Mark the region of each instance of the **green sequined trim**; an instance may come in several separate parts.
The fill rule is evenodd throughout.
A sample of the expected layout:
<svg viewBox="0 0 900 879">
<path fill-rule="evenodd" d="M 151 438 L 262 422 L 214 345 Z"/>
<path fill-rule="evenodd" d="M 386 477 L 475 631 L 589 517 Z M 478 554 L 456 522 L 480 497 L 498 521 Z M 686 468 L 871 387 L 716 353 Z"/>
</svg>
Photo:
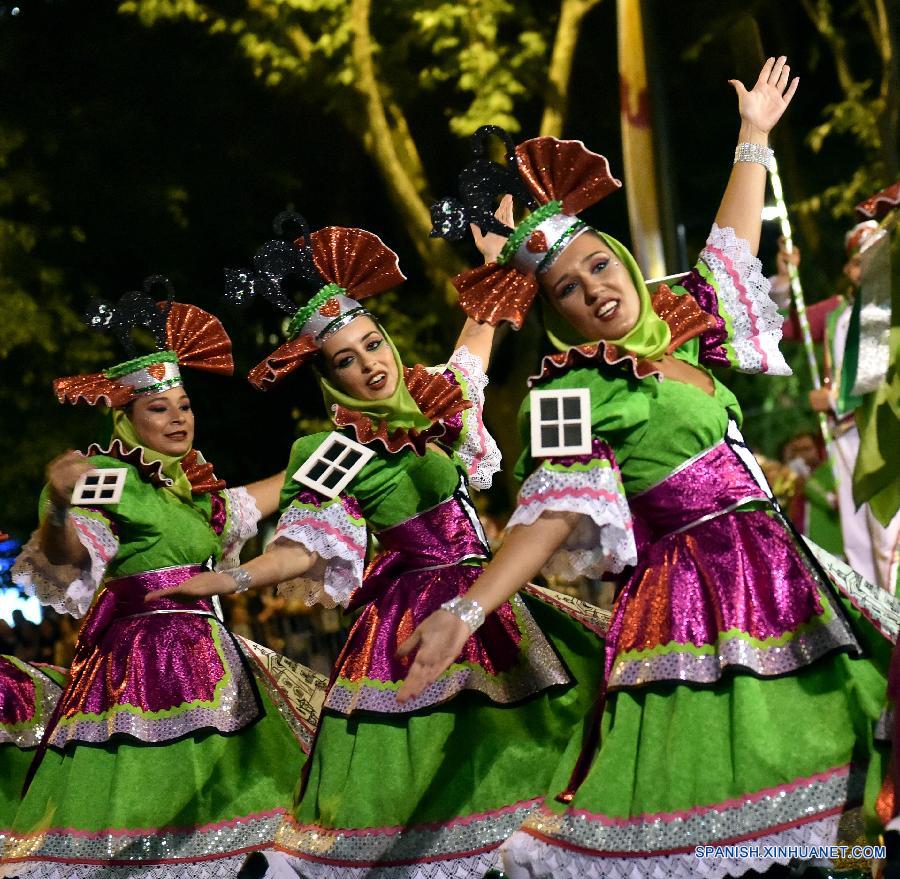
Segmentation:
<svg viewBox="0 0 900 879">
<path fill-rule="evenodd" d="M 552 200 L 534 211 L 520 223 L 515 228 L 502 249 L 497 259 L 498 265 L 506 265 L 514 256 L 520 247 L 527 239 L 539 224 L 545 220 L 562 212 L 562 203 L 557 200 Z"/>
<path fill-rule="evenodd" d="M 587 226 L 585 222 L 581 220 L 577 220 L 559 237 L 542 260 L 538 267 L 538 273 L 542 272 L 549 268 L 559 251 L 569 244 L 575 233 Z"/>
<path fill-rule="evenodd" d="M 288 335 L 292 340 L 302 332 L 303 327 L 313 314 L 329 299 L 337 295 L 343 295 L 347 292 L 345 288 L 333 283 L 329 283 L 322 287 L 308 303 L 297 311 L 291 320 L 288 327 Z"/>
<path fill-rule="evenodd" d="M 171 351 L 159 351 L 118 364 L 104 371 L 104 376 L 113 380 L 148 367 L 154 364 L 168 362 L 178 364 L 178 355 Z"/>
</svg>

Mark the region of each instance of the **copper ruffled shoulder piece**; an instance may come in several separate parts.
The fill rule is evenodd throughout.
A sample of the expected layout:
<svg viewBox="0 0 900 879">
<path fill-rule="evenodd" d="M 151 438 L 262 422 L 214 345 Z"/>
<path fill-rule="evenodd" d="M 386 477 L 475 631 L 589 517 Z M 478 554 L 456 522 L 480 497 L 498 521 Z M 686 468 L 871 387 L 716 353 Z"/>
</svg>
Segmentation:
<svg viewBox="0 0 900 879">
<path fill-rule="evenodd" d="M 671 341 L 666 353 L 672 353 L 685 342 L 717 326 L 716 318 L 702 309 L 692 295 L 688 293 L 680 295 L 675 294 L 668 285 L 660 284 L 651 299 L 654 312 L 669 325 L 671 336 Z"/>
<path fill-rule="evenodd" d="M 178 355 L 179 365 L 218 374 L 231 375 L 233 371 L 232 344 L 222 324 L 214 315 L 195 306 L 177 302 L 156 304 L 161 308 L 169 307 L 166 325 L 167 348 Z"/>
<path fill-rule="evenodd" d="M 170 487 L 173 481 L 164 475 L 162 462 L 145 460 L 143 447 L 126 448 L 120 439 L 115 438 L 105 447 L 98 443 L 91 444 L 84 454 L 86 458 L 98 455 L 111 457 L 134 466 L 145 480 L 158 487 Z M 192 449 L 184 458 L 181 466 L 191 484 L 192 494 L 200 494 L 223 490 L 227 487 L 225 481 L 215 477 L 212 464 L 206 461 L 198 451 Z"/>
<path fill-rule="evenodd" d="M 594 363 L 602 363 L 612 366 L 622 364 L 630 367 L 634 376 L 640 380 L 652 375 L 662 376 L 662 372 L 649 360 L 639 359 L 633 354 L 611 343 L 601 341 L 572 347 L 565 351 L 546 356 L 542 359 L 539 372 L 527 380 L 529 388 L 547 379 L 564 374 L 573 368 L 581 367 Z M 672 338 L 666 353 L 671 353 L 687 341 L 717 326 L 715 318 L 702 310 L 694 297 L 688 293 L 677 295 L 665 284 L 661 284 L 650 299 L 655 313 L 669 325 Z"/>
<path fill-rule="evenodd" d="M 563 214 L 575 215 L 606 197 L 622 186 L 622 182 L 612 176 L 608 161 L 605 157 L 587 149 L 581 140 L 561 140 L 546 136 L 527 140 L 516 147 L 515 152 L 520 174 L 541 205 L 554 200 L 561 202 Z"/>
<path fill-rule="evenodd" d="M 900 203 L 900 180 L 889 186 L 858 204 L 855 209 L 857 216 L 860 220 L 881 220 L 892 210 L 896 209 Z"/>
<path fill-rule="evenodd" d="M 352 429 L 358 442 L 363 444 L 380 443 L 389 453 L 395 453 L 405 448 L 411 448 L 418 455 L 424 455 L 428 443 L 440 438 L 447 432 L 446 421 L 471 407 L 472 403 L 464 398 L 460 386 L 446 376 L 443 372 L 434 373 L 419 364 L 411 368 L 404 368 L 404 380 L 411 395 L 422 413 L 432 421 L 432 425 L 422 431 L 400 428 L 389 434 L 385 421 L 376 423 L 367 415 L 336 405 L 333 410 L 332 418 L 337 427 L 348 427 Z"/>
<path fill-rule="evenodd" d="M 103 404 L 112 408 L 124 405 L 133 397 L 133 389 L 109 379 L 102 373 L 70 376 L 56 379 L 53 383 L 53 389 L 60 403 L 78 404 L 82 401 L 90 405 Z"/>
<path fill-rule="evenodd" d="M 331 226 L 317 231 L 309 236 L 313 262 L 317 271 L 326 281 L 343 287 L 353 299 L 361 300 L 394 287 L 407 280 L 400 269 L 397 255 L 381 241 L 377 235 L 362 229 Z"/>
<path fill-rule="evenodd" d="M 512 267 L 489 263 L 464 272 L 454 277 L 453 282 L 459 294 L 459 304 L 467 315 L 477 321 L 495 326 L 505 321 L 511 323 L 515 329 L 520 329 L 539 289 L 538 282 L 534 276 L 525 274 Z"/>
<path fill-rule="evenodd" d="M 205 460 L 201 453 L 193 448 L 180 463 L 191 485 L 192 493 L 197 494 L 209 493 L 224 490 L 227 486 L 225 481 L 215 476 L 213 465 Z"/>
<path fill-rule="evenodd" d="M 303 364 L 307 363 L 317 354 L 318 350 L 312 338 L 307 335 L 300 335 L 280 346 L 249 372 L 248 379 L 253 386 L 260 390 L 266 391 Z"/>
</svg>

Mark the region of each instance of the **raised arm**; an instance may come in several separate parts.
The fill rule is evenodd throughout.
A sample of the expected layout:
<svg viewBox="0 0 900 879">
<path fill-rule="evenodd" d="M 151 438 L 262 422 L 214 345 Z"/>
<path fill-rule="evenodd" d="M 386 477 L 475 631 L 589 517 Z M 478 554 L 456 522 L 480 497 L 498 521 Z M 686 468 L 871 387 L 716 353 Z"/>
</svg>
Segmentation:
<svg viewBox="0 0 900 879">
<path fill-rule="evenodd" d="M 495 328 L 487 324 L 481 324 L 468 317 L 455 344 L 455 350 L 465 345 L 470 352 L 481 360 L 483 371 L 488 371 Z M 483 235 L 476 225 L 469 226 L 476 246 L 484 257 L 486 264 L 495 261 L 506 241 L 503 236 L 492 233 Z M 513 213 L 513 200 L 511 195 L 505 195 L 501 201 L 495 216 L 508 227 L 514 226 Z"/>
<path fill-rule="evenodd" d="M 738 95 L 741 124 L 738 142 L 751 144 L 764 148 L 768 147 L 769 135 L 789 104 L 798 86 L 799 78 L 795 77 L 789 85 L 790 71 L 785 55 L 775 59 L 770 57 L 765 63 L 756 83 L 749 92 L 739 80 L 729 80 Z M 758 252 L 761 228 L 761 214 L 764 203 L 767 170 L 765 166 L 754 161 L 738 161 L 734 165 L 715 219 L 716 224 L 721 227 L 732 227 L 738 237 L 747 240 L 754 255 Z"/>
</svg>

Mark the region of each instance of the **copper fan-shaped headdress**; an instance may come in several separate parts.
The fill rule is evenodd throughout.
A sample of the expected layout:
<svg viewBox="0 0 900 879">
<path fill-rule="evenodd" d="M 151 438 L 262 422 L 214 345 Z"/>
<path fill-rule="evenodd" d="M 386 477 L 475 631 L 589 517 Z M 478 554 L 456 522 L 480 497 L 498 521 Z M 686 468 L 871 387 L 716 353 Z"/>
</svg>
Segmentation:
<svg viewBox="0 0 900 879">
<path fill-rule="evenodd" d="M 254 256 L 252 270 L 225 270 L 226 299 L 243 307 L 259 294 L 290 320 L 287 332 L 289 339 L 257 365 L 249 374 L 250 383 L 262 390 L 272 386 L 316 355 L 326 339 L 356 318 L 368 313 L 360 301 L 383 292 L 406 280 L 399 268 L 397 255 L 372 233 L 359 228 L 329 227 L 310 233 L 304 218 L 297 213 L 285 212 L 276 217 L 273 225 L 278 238 L 267 241 Z M 300 307 L 291 296 L 295 291 L 304 291 L 312 296 Z"/>
<path fill-rule="evenodd" d="M 155 275 L 146 279 L 142 290 L 125 293 L 115 305 L 97 298 L 92 301 L 85 316 L 88 326 L 113 333 L 131 358 L 98 373 L 57 378 L 52 385 L 60 403 L 103 404 L 114 407 L 124 406 L 137 396 L 159 393 L 182 383 L 179 366 L 227 375 L 233 372 L 231 342 L 220 321 L 213 315 L 195 306 L 174 301 L 171 285 L 163 276 Z M 131 335 L 133 329 L 140 326 L 148 329 L 155 339 L 156 351 L 140 356 Z M 165 294 L 165 300 L 157 301 L 159 294 Z"/>
<path fill-rule="evenodd" d="M 538 291 L 537 276 L 548 270 L 560 253 L 580 234 L 590 228 L 575 216 L 621 187 L 622 183 L 611 175 L 607 158 L 588 150 L 582 142 L 546 137 L 535 138 L 514 146 L 508 132 L 497 126 L 482 126 L 471 136 L 475 160 L 458 175 L 461 200 L 446 198 L 432 206 L 432 236 L 454 240 L 463 237 L 472 222 L 484 233 L 493 232 L 509 238 L 495 262 L 462 273 L 454 279 L 462 309 L 473 319 L 495 325 L 506 320 L 519 329 Z M 532 210 L 515 228 L 508 227 L 493 216 L 497 197 L 509 193 Z M 505 166 L 486 158 L 487 139 L 493 135 L 505 142 Z"/>
</svg>

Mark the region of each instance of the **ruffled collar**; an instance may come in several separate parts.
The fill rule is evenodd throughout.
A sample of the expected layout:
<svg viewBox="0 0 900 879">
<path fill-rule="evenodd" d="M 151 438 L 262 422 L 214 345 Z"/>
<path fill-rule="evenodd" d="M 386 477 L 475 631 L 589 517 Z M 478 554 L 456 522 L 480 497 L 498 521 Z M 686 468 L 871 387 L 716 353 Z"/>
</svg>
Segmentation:
<svg viewBox="0 0 900 879">
<path fill-rule="evenodd" d="M 621 364 L 630 369 L 636 378 L 643 379 L 651 375 L 662 377 L 662 373 L 654 361 L 639 358 L 634 354 L 617 345 L 603 341 L 570 347 L 567 351 L 545 356 L 541 362 L 539 372 L 528 379 L 529 388 L 546 379 L 564 374 L 573 368 L 586 366 L 593 363 L 604 363 L 611 366 Z M 665 352 L 670 354 L 687 341 L 716 326 L 716 318 L 701 309 L 695 298 L 688 293 L 677 295 L 665 284 L 661 284 L 652 296 L 653 311 L 669 326 L 672 338 Z"/>
<path fill-rule="evenodd" d="M 356 440 L 363 444 L 381 443 L 388 452 L 395 453 L 405 448 L 410 448 L 420 456 L 425 454 L 427 444 L 447 434 L 448 421 L 472 406 L 471 402 L 464 398 L 460 386 L 443 372 L 433 373 L 420 364 L 411 368 L 404 367 L 403 374 L 407 389 L 420 410 L 431 422 L 430 426 L 420 431 L 414 428 L 398 428 L 389 433 L 387 424 L 384 420 L 376 422 L 369 416 L 336 404 L 332 408 L 332 419 L 337 427 L 348 427 L 354 432 Z"/>
<path fill-rule="evenodd" d="M 98 443 L 91 444 L 85 453 L 86 457 L 101 455 L 112 457 L 134 466 L 145 480 L 158 487 L 165 488 L 172 486 L 172 480 L 164 475 L 162 461 L 149 461 L 145 459 L 143 447 L 139 446 L 128 448 L 118 438 L 113 440 L 105 447 Z M 215 477 L 213 465 L 206 461 L 197 449 L 192 449 L 181 462 L 181 466 L 191 486 L 191 492 L 195 495 L 224 490 L 227 482 Z"/>
</svg>

